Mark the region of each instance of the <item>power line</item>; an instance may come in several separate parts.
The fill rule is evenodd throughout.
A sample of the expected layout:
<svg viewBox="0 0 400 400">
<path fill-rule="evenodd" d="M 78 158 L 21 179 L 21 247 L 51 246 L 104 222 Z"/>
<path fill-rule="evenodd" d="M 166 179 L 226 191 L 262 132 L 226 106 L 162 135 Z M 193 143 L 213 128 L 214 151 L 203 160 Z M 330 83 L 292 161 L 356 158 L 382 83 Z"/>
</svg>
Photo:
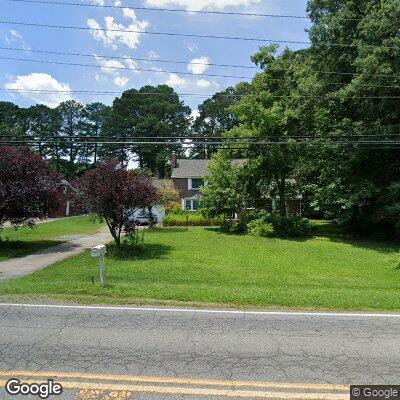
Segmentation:
<svg viewBox="0 0 400 400">
<path fill-rule="evenodd" d="M 0 24 L 7 25 L 25 26 L 58 29 L 81 30 L 108 32 L 133 33 L 162 36 L 185 37 L 216 39 L 231 40 L 257 42 L 263 43 L 281 43 L 305 45 L 324 46 L 341 47 L 350 48 L 359 46 L 359 44 L 327 43 L 313 43 L 305 41 L 283 40 L 250 37 L 230 36 L 210 35 L 187 33 L 165 32 L 149 31 L 139 30 L 123 29 L 93 28 L 81 26 L 59 25 L 25 22 L 0 20 Z M 394 46 L 384 46 L 363 44 L 365 47 L 372 48 L 383 48 L 396 50 L 398 48 Z"/>
<path fill-rule="evenodd" d="M 59 93 L 68 94 L 99 95 L 121 95 L 121 92 L 113 91 L 99 91 L 59 90 L 24 89 L 2 88 L 0 91 L 6 92 L 8 91 L 22 93 L 32 93 L 55 94 Z M 396 100 L 400 99 L 400 96 L 348 96 L 344 99 L 326 96 L 296 95 L 279 95 L 267 94 L 271 98 L 283 98 L 302 99 L 306 98 L 315 99 L 344 100 L 358 99 L 383 100 Z M 214 94 L 181 93 L 164 93 L 138 92 L 134 93 L 130 92 L 123 92 L 124 96 L 127 95 L 138 96 L 142 95 L 151 96 L 168 96 L 177 95 L 183 97 L 193 97 L 206 98 L 214 96 Z M 247 93 L 249 94 L 223 94 L 228 97 L 243 97 L 257 94 Z"/>
<path fill-rule="evenodd" d="M 102 54 L 95 55 L 93 54 L 58 51 L 54 50 L 32 49 L 9 47 L 0 47 L 0 50 L 4 50 L 39 53 L 44 54 L 66 55 L 71 56 L 94 57 L 123 60 L 143 61 L 150 62 L 181 64 L 204 65 L 209 66 L 234 68 L 253 69 L 260 70 L 259 66 L 227 64 L 220 64 L 209 62 L 195 62 L 188 60 L 184 61 L 180 60 L 172 60 L 148 58 L 122 57 L 109 54 L 106 55 Z M 363 75 L 376 77 L 399 78 L 400 75 L 380 74 L 351 72 L 310 70 L 309 72 L 321 74 L 344 75 L 356 76 Z M 290 69 L 277 68 L 278 71 L 290 71 Z"/>
<path fill-rule="evenodd" d="M 219 74 L 213 74 L 207 73 L 195 74 L 191 72 L 179 71 L 171 71 L 159 69 L 155 70 L 153 69 L 137 68 L 125 66 L 107 66 L 95 64 L 73 63 L 69 62 L 53 61 L 19 58 L 15 57 L 6 57 L 0 56 L 0 60 L 18 61 L 39 63 L 44 64 L 62 65 L 84 67 L 100 68 L 104 70 L 110 69 L 113 70 L 127 70 L 140 72 L 163 73 L 171 74 L 188 75 L 196 77 L 206 76 L 207 77 L 215 77 L 235 79 L 243 80 L 246 79 L 252 79 L 252 77 L 246 76 L 227 75 Z"/>
<path fill-rule="evenodd" d="M 288 139 L 309 140 L 307 139 L 320 140 L 334 140 L 346 138 L 351 138 L 386 137 L 400 137 L 400 133 L 394 134 L 350 134 L 346 133 L 338 134 L 334 132 L 331 136 L 324 136 L 324 137 L 308 134 L 305 135 L 301 134 L 275 137 L 276 140 L 281 141 Z M 193 135 L 193 136 L 186 135 L 181 137 L 173 136 L 140 136 L 136 139 L 145 140 L 143 139 L 152 140 L 171 140 L 175 141 L 180 140 L 193 140 L 195 141 L 208 139 L 213 140 L 225 141 L 236 140 L 246 140 L 249 144 L 253 141 L 267 140 L 261 136 L 238 137 L 204 136 Z M 68 140 L 73 139 L 99 139 L 103 138 L 110 139 L 110 136 L 104 135 L 78 135 L 70 136 L 44 137 L 37 135 L 9 134 L 0 134 L 0 138 L 7 138 L 9 137 L 14 138 L 46 140 L 54 140 L 64 139 Z M 135 136 L 129 135 L 128 136 L 120 134 L 112 134 L 117 139 L 123 138 L 126 140 L 134 140 Z"/>
<path fill-rule="evenodd" d="M 0 91 L 4 92 L 11 91 L 9 92 L 26 93 L 31 93 L 54 94 L 69 94 L 92 95 L 106 95 L 116 96 L 122 95 L 122 91 L 116 91 L 76 90 L 70 90 L 30 89 L 22 89 L 4 88 L 0 88 Z M 211 97 L 215 94 L 206 94 L 184 93 L 164 93 L 156 92 L 158 93 L 148 92 L 123 92 L 124 96 L 172 96 L 177 95 L 183 97 L 198 97 L 202 98 Z M 222 94 L 223 96 L 230 97 L 235 96 L 242 97 L 245 95 L 233 94 Z"/>
<path fill-rule="evenodd" d="M 235 16 L 258 17 L 278 18 L 299 19 L 308 19 L 308 17 L 304 15 L 289 15 L 277 14 L 255 13 L 232 12 L 222 11 L 188 10 L 183 9 L 161 8 L 134 6 L 127 6 L 107 5 L 84 3 L 75 3 L 59 1 L 28 0 L 8 0 L 8 1 L 20 3 L 29 3 L 40 4 L 57 5 L 76 6 L 113 9 L 128 9 L 153 12 L 171 12 L 175 13 L 215 15 Z M 358 18 L 353 20 L 359 20 Z"/>
<path fill-rule="evenodd" d="M 248 69 L 255 69 L 260 70 L 260 68 L 256 66 L 246 65 L 220 64 L 209 62 L 198 62 L 189 60 L 185 61 L 166 60 L 162 59 L 129 57 L 127 56 L 123 57 L 111 55 L 105 55 L 97 54 L 97 55 L 85 53 L 76 53 L 72 52 L 56 51 L 37 49 L 29 49 L 9 47 L 0 47 L 0 50 L 6 50 L 28 52 L 47 54 L 62 55 L 73 56 L 92 57 L 96 57 L 111 59 L 140 61 L 151 62 L 164 63 L 181 64 L 188 65 L 186 64 L 219 67 L 239 68 Z"/>
<path fill-rule="evenodd" d="M 137 61 L 156 62 L 173 63 L 189 65 L 196 65 L 224 67 L 260 69 L 256 67 L 225 64 L 203 63 L 198 62 L 184 61 L 161 60 L 157 60 L 146 58 L 121 57 L 109 55 L 101 55 L 82 53 L 73 53 L 56 51 L 40 50 L 18 48 L 0 47 L 0 50 L 6 50 L 58 55 L 78 56 L 95 58 L 110 59 L 129 61 Z M 251 77 L 225 75 L 217 74 L 195 74 L 187 72 L 160 70 L 146 69 L 126 67 L 118 67 L 114 66 L 106 67 L 101 65 L 61 62 L 55 61 L 37 60 L 9 57 L 0 57 L 0 59 L 21 61 L 28 62 L 34 62 L 50 64 L 56 64 L 76 66 L 105 68 L 114 69 L 124 69 L 156 73 L 171 73 L 187 75 L 200 76 L 222 77 L 240 79 L 251 79 Z M 393 88 L 400 89 L 400 85 L 375 85 L 361 84 L 360 87 L 368 87 Z M 340 82 L 322 82 L 325 84 L 342 86 L 346 83 Z M 272 78 L 268 77 L 268 81 L 275 81 L 280 82 L 285 80 L 285 78 Z M 387 77 L 395 78 L 397 77 L 388 75 Z M 317 71 L 309 71 L 313 73 Z M 338 74 L 343 74 L 339 72 Z M 353 75 L 358 75 L 354 73 Z"/>
<path fill-rule="evenodd" d="M 149 145 L 153 146 L 158 145 L 183 145 L 187 146 L 200 145 L 277 145 L 308 144 L 312 142 L 319 144 L 386 144 L 384 145 L 392 144 L 396 144 L 400 145 L 400 140 L 362 140 L 358 141 L 352 140 L 333 141 L 326 139 L 319 139 L 317 140 L 307 140 L 295 142 L 286 140 L 275 141 L 267 140 L 248 142 L 250 141 L 232 141 L 230 142 L 218 140 L 212 142 L 201 140 L 188 142 L 184 143 L 176 140 L 172 142 L 158 141 L 153 141 L 151 142 L 139 140 L 126 140 L 90 141 L 90 142 L 82 140 L 73 140 L 73 143 L 90 145 L 94 144 L 103 145 Z M 56 144 L 61 145 L 72 141 L 61 141 L 57 139 L 51 139 L 47 140 L 43 139 L 41 140 L 12 140 L 0 141 L 0 143 L 23 143 L 27 144 L 34 143 L 45 145 Z"/>
<path fill-rule="evenodd" d="M 205 38 L 214 39 L 237 40 L 249 41 L 256 42 L 261 42 L 286 43 L 310 45 L 310 42 L 302 41 L 296 41 L 276 40 L 259 38 L 241 37 L 226 36 L 212 35 L 206 35 L 182 33 L 168 32 L 162 32 L 138 30 L 122 29 L 94 28 L 79 26 L 45 24 L 33 23 L 14 21 L 8 21 L 0 20 L 0 24 L 7 25 L 27 26 L 34 27 L 38 27 L 58 29 L 86 30 L 95 31 L 119 32 L 124 33 L 135 33 L 153 35 L 169 36 L 186 37 Z"/>
</svg>

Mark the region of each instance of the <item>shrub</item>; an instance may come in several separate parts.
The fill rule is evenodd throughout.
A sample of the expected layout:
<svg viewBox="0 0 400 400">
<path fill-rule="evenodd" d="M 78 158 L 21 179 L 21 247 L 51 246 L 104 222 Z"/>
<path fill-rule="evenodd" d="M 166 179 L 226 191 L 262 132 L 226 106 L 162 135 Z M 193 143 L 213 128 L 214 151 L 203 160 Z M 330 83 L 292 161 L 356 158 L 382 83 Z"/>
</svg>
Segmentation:
<svg viewBox="0 0 400 400">
<path fill-rule="evenodd" d="M 315 232 L 315 228 L 308 219 L 302 217 L 297 215 L 291 215 L 284 217 L 267 213 L 264 211 L 255 211 L 249 214 L 248 219 L 249 221 L 246 228 L 248 234 L 255 236 L 273 237 L 305 237 L 314 233 Z"/>
<path fill-rule="evenodd" d="M 186 213 L 184 212 L 177 212 L 175 213 L 171 213 L 166 216 L 163 222 L 163 226 L 186 226 L 187 224 L 190 226 L 220 226 L 223 220 L 219 218 L 208 218 L 199 213 L 195 212 Z"/>
<path fill-rule="evenodd" d="M 124 226 L 123 230 L 125 235 L 123 241 L 123 245 L 126 247 L 132 247 L 139 246 L 144 240 L 144 230 L 140 231 L 136 224 L 132 221 L 128 221 Z"/>
<path fill-rule="evenodd" d="M 309 220 L 300 216 L 293 215 L 282 217 L 275 215 L 268 215 L 262 218 L 264 222 L 272 224 L 274 231 L 274 236 L 283 237 L 304 237 L 310 235 L 314 232 L 314 228 L 311 224 Z"/>
<path fill-rule="evenodd" d="M 238 234 L 243 234 L 247 233 L 247 228 L 246 223 L 239 221 L 224 221 L 221 225 L 221 232 L 225 233 Z"/>
<path fill-rule="evenodd" d="M 247 224 L 247 233 L 252 236 L 264 237 L 268 237 L 273 236 L 274 232 L 274 228 L 272 224 L 270 223 L 265 222 L 261 219 L 257 219 L 252 221 Z"/>
</svg>

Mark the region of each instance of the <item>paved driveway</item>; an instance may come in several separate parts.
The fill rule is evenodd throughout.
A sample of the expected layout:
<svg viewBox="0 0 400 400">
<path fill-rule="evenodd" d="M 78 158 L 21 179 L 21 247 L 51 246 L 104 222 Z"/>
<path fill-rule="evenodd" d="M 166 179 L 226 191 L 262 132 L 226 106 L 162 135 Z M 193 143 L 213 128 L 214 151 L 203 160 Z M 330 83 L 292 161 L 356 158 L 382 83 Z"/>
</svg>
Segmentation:
<svg viewBox="0 0 400 400">
<path fill-rule="evenodd" d="M 31 273 L 44 268 L 59 261 L 78 254 L 97 245 L 106 243 L 112 240 L 112 238 L 107 227 L 97 233 L 88 235 L 76 235 L 65 237 L 66 242 L 37 252 L 24 257 L 11 259 L 0 263 L 0 281 L 10 279 L 17 278 Z"/>
</svg>

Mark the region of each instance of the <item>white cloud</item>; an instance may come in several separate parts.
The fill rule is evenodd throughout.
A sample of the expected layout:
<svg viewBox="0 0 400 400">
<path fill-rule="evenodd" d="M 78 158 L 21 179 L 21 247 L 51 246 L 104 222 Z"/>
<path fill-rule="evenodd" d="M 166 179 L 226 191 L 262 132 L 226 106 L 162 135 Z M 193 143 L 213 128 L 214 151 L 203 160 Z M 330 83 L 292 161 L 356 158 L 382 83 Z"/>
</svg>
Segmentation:
<svg viewBox="0 0 400 400">
<path fill-rule="evenodd" d="M 121 70 L 126 70 L 126 67 L 131 68 L 137 68 L 135 61 L 128 58 L 124 60 L 126 66 L 118 60 L 112 59 L 108 59 L 104 58 L 94 55 L 99 65 L 101 66 L 101 70 L 104 74 L 113 76 L 113 80 L 116 85 L 120 87 L 125 87 L 129 81 L 129 78 L 121 75 Z M 95 79 L 99 82 L 103 80 L 107 80 L 107 76 L 96 74 Z M 138 73 L 140 71 L 132 71 Z"/>
<path fill-rule="evenodd" d="M 183 78 L 179 77 L 177 74 L 171 73 L 170 72 L 168 80 L 165 83 L 168 85 L 173 87 L 178 86 L 183 86 L 187 84 L 187 81 Z"/>
<path fill-rule="evenodd" d="M 192 52 L 196 52 L 194 51 L 198 50 L 198 46 L 196 44 L 190 43 L 191 44 L 187 44 L 187 46 L 186 46 L 189 51 Z"/>
<path fill-rule="evenodd" d="M 154 60 L 159 58 L 159 55 L 154 51 L 150 50 L 147 54 L 147 58 Z"/>
<path fill-rule="evenodd" d="M 156 76 L 157 75 L 161 74 L 163 70 L 161 68 L 153 66 L 152 68 L 151 66 L 151 70 L 155 72 Z"/>
<path fill-rule="evenodd" d="M 207 57 L 203 56 L 202 57 L 193 59 L 187 66 L 187 70 L 193 73 L 194 74 L 203 74 L 210 66 L 209 64 L 211 60 Z"/>
<path fill-rule="evenodd" d="M 114 81 L 115 84 L 120 87 L 125 87 L 129 81 L 129 78 L 119 76 L 115 78 Z"/>
<path fill-rule="evenodd" d="M 120 69 L 124 69 L 125 67 L 120 61 L 113 59 L 106 59 L 95 55 L 95 58 L 98 63 L 101 67 L 101 69 L 104 73 L 114 75 L 118 75 Z"/>
<path fill-rule="evenodd" d="M 89 0 L 88 2 L 92 4 L 103 6 L 105 5 L 105 1 L 103 0 Z"/>
<path fill-rule="evenodd" d="M 5 89 L 24 90 L 32 90 L 32 92 L 22 92 L 17 94 L 23 97 L 34 101 L 38 103 L 44 104 L 50 107 L 55 107 L 62 102 L 68 100 L 72 99 L 72 93 L 69 85 L 58 81 L 50 75 L 45 73 L 32 73 L 28 75 L 22 75 L 15 77 L 13 81 L 5 84 Z M 64 93 L 52 93 L 34 92 L 34 90 L 62 91 Z"/>
<path fill-rule="evenodd" d="M 28 50 L 32 49 L 26 43 L 23 37 L 17 30 L 12 29 L 7 32 L 4 38 L 8 45 L 9 44 L 16 44 L 20 45 L 23 49 Z"/>
<path fill-rule="evenodd" d="M 207 80 L 203 79 L 199 79 L 201 80 L 197 80 L 196 85 L 201 88 L 207 88 L 211 86 L 211 82 Z"/>
<path fill-rule="evenodd" d="M 117 0 L 114 2 L 114 6 L 119 7 L 123 4 L 122 3 L 121 0 Z"/>
<path fill-rule="evenodd" d="M 96 74 L 94 77 L 97 82 L 103 82 L 109 80 L 106 78 L 108 77 L 102 74 Z"/>
<path fill-rule="evenodd" d="M 19 40 L 23 40 L 23 37 L 22 36 L 18 31 L 14 30 L 10 30 L 9 32 L 12 37 Z"/>
<path fill-rule="evenodd" d="M 193 119 L 194 120 L 198 117 L 200 116 L 200 112 L 196 109 L 197 110 L 192 110 L 191 115 L 191 116 Z"/>
<path fill-rule="evenodd" d="M 191 11 L 206 10 L 204 9 L 210 10 L 217 9 L 221 10 L 227 7 L 232 7 L 249 6 L 253 4 L 260 3 L 262 0 L 146 0 L 146 5 L 154 7 L 179 6 Z"/>
<path fill-rule="evenodd" d="M 135 73 L 140 73 L 140 71 L 138 69 L 139 67 L 136 61 L 132 59 L 127 56 L 125 56 L 125 60 L 124 61 L 126 66 Z"/>
<path fill-rule="evenodd" d="M 102 42 L 105 47 L 109 47 L 115 50 L 122 44 L 132 49 L 138 48 L 140 41 L 141 31 L 145 30 L 150 25 L 146 20 L 140 21 L 136 16 L 134 10 L 125 8 L 122 11 L 125 18 L 130 19 L 130 23 L 126 26 L 115 21 L 114 17 L 110 16 L 104 17 L 105 24 L 105 28 L 101 28 L 100 24 L 94 19 L 87 19 L 87 25 L 91 28 L 90 33 L 93 37 L 95 39 Z"/>
</svg>

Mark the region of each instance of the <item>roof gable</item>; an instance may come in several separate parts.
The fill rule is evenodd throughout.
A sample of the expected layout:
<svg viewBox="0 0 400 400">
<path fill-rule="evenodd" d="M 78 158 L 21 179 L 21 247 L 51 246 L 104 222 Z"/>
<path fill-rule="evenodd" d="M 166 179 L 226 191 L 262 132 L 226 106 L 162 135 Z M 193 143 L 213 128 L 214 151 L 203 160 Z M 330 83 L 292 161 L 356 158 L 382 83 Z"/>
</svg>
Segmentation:
<svg viewBox="0 0 400 400">
<path fill-rule="evenodd" d="M 209 170 L 207 164 L 211 161 L 208 159 L 177 159 L 177 167 L 173 169 L 171 177 L 176 179 L 183 178 L 203 178 L 209 174 Z M 243 159 L 237 159 L 235 160 L 231 160 L 232 163 L 239 166 L 243 165 L 247 160 Z"/>
</svg>

